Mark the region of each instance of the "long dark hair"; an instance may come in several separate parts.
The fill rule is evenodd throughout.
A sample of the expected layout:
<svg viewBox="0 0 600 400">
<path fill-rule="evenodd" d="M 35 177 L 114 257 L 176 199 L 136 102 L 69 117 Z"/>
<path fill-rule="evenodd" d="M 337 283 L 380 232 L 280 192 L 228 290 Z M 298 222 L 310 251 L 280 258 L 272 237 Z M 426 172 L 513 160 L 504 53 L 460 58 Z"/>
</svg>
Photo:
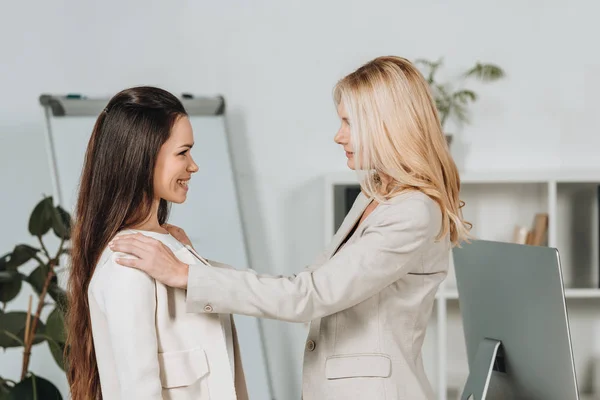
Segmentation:
<svg viewBox="0 0 600 400">
<path fill-rule="evenodd" d="M 102 398 L 96 358 L 94 350 L 87 292 L 90 281 L 102 252 L 117 232 L 144 222 L 151 212 L 154 199 L 154 168 L 159 150 L 169 137 L 172 127 L 179 117 L 187 115 L 182 103 L 169 92 L 153 87 L 136 87 L 121 91 L 112 98 L 97 119 L 87 149 L 81 177 L 72 238 L 72 257 L 70 274 L 68 282 L 67 345 L 65 351 L 68 363 L 67 375 L 73 400 L 94 400 Z M 161 198 L 158 211 L 159 224 L 166 223 L 170 205 Z"/>
</svg>

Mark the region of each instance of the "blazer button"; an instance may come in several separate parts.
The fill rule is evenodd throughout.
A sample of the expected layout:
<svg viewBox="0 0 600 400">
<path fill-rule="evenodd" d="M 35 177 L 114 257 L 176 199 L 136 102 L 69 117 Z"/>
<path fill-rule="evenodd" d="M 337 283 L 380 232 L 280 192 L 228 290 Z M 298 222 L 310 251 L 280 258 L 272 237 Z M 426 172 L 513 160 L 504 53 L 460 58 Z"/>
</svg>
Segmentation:
<svg viewBox="0 0 600 400">
<path fill-rule="evenodd" d="M 204 307 L 204 311 L 208 313 L 212 312 L 213 311 L 213 307 L 211 305 L 207 305 Z"/>
<path fill-rule="evenodd" d="M 316 344 L 313 340 L 309 340 L 306 345 L 306 349 L 311 352 L 315 350 Z"/>
</svg>

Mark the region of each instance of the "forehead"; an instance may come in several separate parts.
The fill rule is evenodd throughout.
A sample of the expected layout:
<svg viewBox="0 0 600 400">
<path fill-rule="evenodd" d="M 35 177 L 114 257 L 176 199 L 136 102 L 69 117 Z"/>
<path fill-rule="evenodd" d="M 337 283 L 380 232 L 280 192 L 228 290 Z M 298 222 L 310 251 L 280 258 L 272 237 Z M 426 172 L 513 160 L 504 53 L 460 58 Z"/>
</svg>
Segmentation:
<svg viewBox="0 0 600 400">
<path fill-rule="evenodd" d="M 169 139 L 169 141 L 180 143 L 185 142 L 189 143 L 193 142 L 193 130 L 191 124 L 187 116 L 182 116 L 177 119 L 174 124 Z"/>
<path fill-rule="evenodd" d="M 337 107 L 337 111 L 339 116 L 342 117 L 347 117 L 347 114 L 343 101 L 340 101 L 340 102 Z"/>
</svg>

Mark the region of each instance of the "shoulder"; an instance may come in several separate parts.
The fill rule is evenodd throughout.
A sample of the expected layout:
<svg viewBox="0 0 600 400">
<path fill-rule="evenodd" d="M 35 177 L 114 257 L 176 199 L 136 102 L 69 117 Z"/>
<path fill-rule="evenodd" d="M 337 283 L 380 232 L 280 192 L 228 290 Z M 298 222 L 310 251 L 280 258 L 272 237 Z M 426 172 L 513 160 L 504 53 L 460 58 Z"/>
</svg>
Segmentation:
<svg viewBox="0 0 600 400">
<path fill-rule="evenodd" d="M 440 229 L 442 217 L 438 203 L 425 194 L 419 191 L 411 191 L 402 193 L 379 205 L 382 209 L 377 214 L 376 223 L 382 224 L 398 223 L 416 228 L 426 229 L 436 233 Z"/>
<path fill-rule="evenodd" d="M 142 271 L 130 267 L 122 266 L 115 261 L 120 258 L 135 258 L 135 257 L 124 253 L 114 252 L 107 247 L 101 255 L 96 266 L 90 285 L 90 289 L 95 293 L 102 292 L 109 293 L 121 290 L 130 291 L 133 293 L 138 289 L 155 285 L 154 279 Z"/>
<path fill-rule="evenodd" d="M 387 207 L 390 211 L 392 213 L 402 210 L 411 210 L 415 212 L 419 218 L 431 218 L 435 216 L 435 214 L 441 214 L 438 203 L 430 197 L 422 192 L 414 190 L 416 191 L 409 191 L 401 193 L 392 198 L 388 202 L 381 204 Z"/>
</svg>

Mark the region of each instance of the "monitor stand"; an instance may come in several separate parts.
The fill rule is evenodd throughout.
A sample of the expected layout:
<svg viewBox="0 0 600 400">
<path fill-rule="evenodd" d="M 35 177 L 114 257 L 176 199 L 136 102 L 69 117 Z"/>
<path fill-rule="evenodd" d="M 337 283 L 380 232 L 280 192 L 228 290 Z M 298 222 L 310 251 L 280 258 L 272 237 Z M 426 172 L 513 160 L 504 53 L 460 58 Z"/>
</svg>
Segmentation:
<svg viewBox="0 0 600 400">
<path fill-rule="evenodd" d="M 474 361 L 470 368 L 469 376 L 466 382 L 465 387 L 461 396 L 461 400 L 468 400 L 472 397 L 475 400 L 485 400 L 493 370 L 505 372 L 504 355 L 503 349 L 500 341 L 494 339 L 484 338 L 479 345 Z"/>
</svg>

